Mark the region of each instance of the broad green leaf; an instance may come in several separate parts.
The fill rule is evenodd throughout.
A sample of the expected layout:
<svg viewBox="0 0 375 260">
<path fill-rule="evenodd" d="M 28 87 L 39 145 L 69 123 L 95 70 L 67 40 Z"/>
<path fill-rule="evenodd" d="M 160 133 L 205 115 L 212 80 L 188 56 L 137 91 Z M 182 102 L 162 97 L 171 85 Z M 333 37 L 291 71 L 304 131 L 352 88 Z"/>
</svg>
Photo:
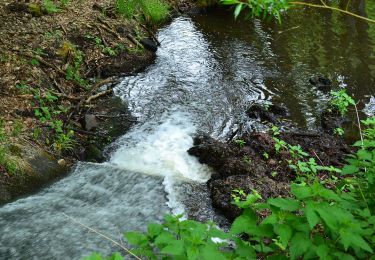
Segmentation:
<svg viewBox="0 0 375 260">
<path fill-rule="evenodd" d="M 306 234 L 302 233 L 298 232 L 300 233 L 296 233 L 291 240 L 290 251 L 290 253 L 291 259 L 295 259 L 299 257 L 304 255 L 308 250 L 311 245 L 312 247 L 312 244 L 309 237 Z"/>
<path fill-rule="evenodd" d="M 167 254 L 174 256 L 179 256 L 183 254 L 184 250 L 184 241 L 180 240 L 175 240 L 170 243 L 160 251 L 162 252 L 160 253 Z"/>
<path fill-rule="evenodd" d="M 156 245 L 161 246 L 166 244 L 170 244 L 173 241 L 177 239 L 170 233 L 166 231 L 162 231 L 160 235 L 156 237 L 155 242 Z"/>
<path fill-rule="evenodd" d="M 103 259 L 101 255 L 98 253 L 92 253 L 91 255 L 83 258 L 83 260 L 101 260 Z"/>
<path fill-rule="evenodd" d="M 230 233 L 233 234 L 238 234 L 246 232 L 248 232 L 256 227 L 256 217 L 254 213 L 250 210 L 244 210 L 243 214 L 240 216 L 236 218 L 231 227 Z"/>
<path fill-rule="evenodd" d="M 313 194 L 313 193 L 310 187 L 303 186 L 295 184 L 292 184 L 291 187 L 291 192 L 295 195 L 297 199 L 304 199 L 312 196 Z"/>
<path fill-rule="evenodd" d="M 334 192 L 331 190 L 324 188 L 322 188 L 320 189 L 318 194 L 322 197 L 328 200 L 340 201 L 341 200 L 339 196 Z"/>
<path fill-rule="evenodd" d="M 246 242 L 242 240 L 238 239 L 236 242 L 236 248 L 235 253 L 241 257 L 245 258 L 246 259 L 256 259 L 256 253 L 253 247 L 251 246 L 249 242 Z"/>
<path fill-rule="evenodd" d="M 342 170 L 342 174 L 345 175 L 349 174 L 353 174 L 359 171 L 359 168 L 357 166 L 351 165 L 345 165 Z"/>
<path fill-rule="evenodd" d="M 307 202 L 304 211 L 306 218 L 309 224 L 311 231 L 315 226 L 315 225 L 319 223 L 320 218 L 319 217 L 315 211 L 315 206 L 313 202 Z"/>
<path fill-rule="evenodd" d="M 292 228 L 288 225 L 285 224 L 275 225 L 275 232 L 280 236 L 280 240 L 282 244 L 283 247 L 286 248 L 290 239 L 291 239 L 292 235 Z"/>
<path fill-rule="evenodd" d="M 196 246 L 187 246 L 186 249 L 187 259 L 190 260 L 198 260 L 199 258 L 199 248 Z"/>
<path fill-rule="evenodd" d="M 153 238 L 159 235 L 163 229 L 163 226 L 159 224 L 151 223 L 149 224 L 148 225 L 148 235 L 152 238 Z"/>
<path fill-rule="evenodd" d="M 294 211 L 300 209 L 301 207 L 300 202 L 296 200 L 291 199 L 279 198 L 272 198 L 267 201 L 269 204 L 281 209 L 282 210 L 290 211 Z"/>
<path fill-rule="evenodd" d="M 124 235 L 124 236 L 130 244 L 132 244 L 138 246 L 142 246 L 147 245 L 148 240 L 146 236 L 144 234 L 137 232 L 126 232 Z"/>
<path fill-rule="evenodd" d="M 345 249 L 347 250 L 349 246 L 356 246 L 371 253 L 373 253 L 373 251 L 366 241 L 357 233 L 348 231 L 346 230 L 340 230 L 340 237 Z"/>
<path fill-rule="evenodd" d="M 372 160 L 372 153 L 366 150 L 361 149 L 357 151 L 357 155 L 360 160 L 370 160 L 368 161 Z"/>
<path fill-rule="evenodd" d="M 242 3 L 236 5 L 234 13 L 235 18 L 236 20 L 242 10 L 244 4 Z"/>
<path fill-rule="evenodd" d="M 210 260 L 226 260 L 226 257 L 219 251 L 218 247 L 213 244 L 208 244 L 202 249 L 202 253 L 203 259 Z"/>
<path fill-rule="evenodd" d="M 324 244 L 322 244 L 316 247 L 316 253 L 319 257 L 321 259 L 331 259 L 331 257 L 329 257 L 329 250 L 330 250 L 328 246 Z"/>
<path fill-rule="evenodd" d="M 108 260 L 123 260 L 124 259 L 119 252 L 114 253 L 112 256 L 110 256 Z"/>
<path fill-rule="evenodd" d="M 336 212 L 335 212 L 334 207 L 325 206 L 321 205 L 317 205 L 315 209 L 315 211 L 319 213 L 320 216 L 328 227 L 332 230 L 335 230 L 337 226 L 338 216 L 332 213 L 338 213 Z"/>
</svg>

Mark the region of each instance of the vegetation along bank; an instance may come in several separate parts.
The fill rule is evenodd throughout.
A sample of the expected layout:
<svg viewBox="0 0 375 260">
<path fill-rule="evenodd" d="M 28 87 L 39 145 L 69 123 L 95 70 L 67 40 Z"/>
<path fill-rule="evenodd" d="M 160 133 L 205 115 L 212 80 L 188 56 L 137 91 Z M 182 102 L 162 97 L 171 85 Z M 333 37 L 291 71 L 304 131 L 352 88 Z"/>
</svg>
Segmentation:
<svg viewBox="0 0 375 260">
<path fill-rule="evenodd" d="M 102 151 L 105 145 L 124 133 L 137 119 L 132 118 L 123 102 L 112 95 L 113 88 L 120 78 L 140 71 L 153 62 L 159 43 L 154 34 L 157 28 L 170 20 L 173 15 L 192 9 L 190 2 L 178 1 L 144 0 L 140 1 L 111 0 L 95 1 L 44 0 L 37 1 L 0 1 L 0 85 L 1 89 L 0 110 L 0 204 L 34 190 L 64 174 L 76 159 L 98 162 L 105 160 Z"/>
</svg>

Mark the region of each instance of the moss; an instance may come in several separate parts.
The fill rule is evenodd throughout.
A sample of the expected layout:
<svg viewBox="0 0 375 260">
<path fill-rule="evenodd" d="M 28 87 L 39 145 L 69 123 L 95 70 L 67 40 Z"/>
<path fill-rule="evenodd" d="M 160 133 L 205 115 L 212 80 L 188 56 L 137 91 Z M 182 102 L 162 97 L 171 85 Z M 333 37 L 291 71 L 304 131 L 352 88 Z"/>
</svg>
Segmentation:
<svg viewBox="0 0 375 260">
<path fill-rule="evenodd" d="M 34 16 L 39 17 L 43 15 L 43 13 L 42 6 L 38 4 L 34 3 L 30 3 L 29 5 L 28 3 L 28 9 L 29 13 L 30 13 Z"/>
</svg>

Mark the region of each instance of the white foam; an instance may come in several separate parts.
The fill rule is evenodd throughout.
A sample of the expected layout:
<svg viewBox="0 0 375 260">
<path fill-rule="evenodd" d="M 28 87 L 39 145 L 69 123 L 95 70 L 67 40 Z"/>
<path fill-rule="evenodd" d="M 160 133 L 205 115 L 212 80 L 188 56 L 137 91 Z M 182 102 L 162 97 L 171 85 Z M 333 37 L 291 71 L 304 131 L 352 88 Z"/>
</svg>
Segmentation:
<svg viewBox="0 0 375 260">
<path fill-rule="evenodd" d="M 120 168 L 131 171 L 139 172 L 152 175 L 160 175 L 164 177 L 164 183 L 168 199 L 168 205 L 176 215 L 184 212 L 183 206 L 180 202 L 179 195 L 173 188 L 180 182 L 186 181 L 205 182 L 210 178 L 210 171 L 208 167 L 199 163 L 197 159 L 187 153 L 188 149 L 193 146 L 193 136 L 197 129 L 192 124 L 189 115 L 183 112 L 174 112 L 171 114 L 164 116 L 157 122 L 150 122 L 143 125 L 126 135 L 122 141 L 123 145 L 112 155 L 110 162 Z"/>
</svg>

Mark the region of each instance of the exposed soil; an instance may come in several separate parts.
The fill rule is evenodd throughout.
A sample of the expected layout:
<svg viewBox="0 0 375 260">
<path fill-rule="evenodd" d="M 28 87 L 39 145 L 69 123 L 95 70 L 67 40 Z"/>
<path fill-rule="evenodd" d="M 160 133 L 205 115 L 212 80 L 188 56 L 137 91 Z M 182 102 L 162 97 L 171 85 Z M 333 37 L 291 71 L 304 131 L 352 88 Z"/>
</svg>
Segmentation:
<svg viewBox="0 0 375 260">
<path fill-rule="evenodd" d="M 139 72 L 154 61 L 158 43 L 154 36 L 157 26 L 144 24 L 135 19 L 126 19 L 116 14 L 112 0 L 104 0 L 70 1 L 66 7 L 58 6 L 59 12 L 48 12 L 41 1 L 28 1 L 0 0 L 0 121 L 4 138 L 0 145 L 6 152 L 6 156 L 17 162 L 18 168 L 16 172 L 10 173 L 4 165 L 0 165 L 0 204 L 32 190 L 61 175 L 77 159 L 101 162 L 105 159 L 102 153 L 104 146 L 123 133 L 136 121 L 130 116 L 126 106 L 118 99 L 111 97 L 113 87 L 119 79 L 118 77 Z M 63 134 L 74 131 L 72 139 L 73 146 L 68 149 L 57 149 L 56 142 L 59 133 L 50 124 L 61 120 Z M 56 171 L 50 171 L 49 167 L 41 167 L 29 172 L 37 162 L 26 157 L 21 153 L 12 153 L 11 144 L 36 156 L 42 154 L 43 160 L 49 161 Z M 178 1 L 170 0 L 171 6 L 176 10 L 190 10 L 192 6 L 191 1 Z M 46 106 L 52 116 L 44 121 L 36 114 L 36 110 L 40 110 Z M 53 101 L 46 100 L 53 95 Z M 59 5 L 60 1 L 54 3 Z"/>
<path fill-rule="evenodd" d="M 211 193 L 212 202 L 214 207 L 222 211 L 225 216 L 231 220 L 238 216 L 241 212 L 236 206 L 232 204 L 232 194 L 234 189 L 240 189 L 249 194 L 253 188 L 261 194 L 263 199 L 274 197 L 283 197 L 288 196 L 290 182 L 296 178 L 296 173 L 289 166 L 288 160 L 296 160 L 291 157 L 290 152 L 282 149 L 277 153 L 275 149 L 275 141 L 270 133 L 252 132 L 243 134 L 238 140 L 242 140 L 241 143 L 234 141 L 222 142 L 205 135 L 200 135 L 195 138 L 194 145 L 188 152 L 192 155 L 198 157 L 200 162 L 211 166 L 216 172 L 208 182 L 208 186 Z M 319 165 L 339 167 L 343 165 L 346 154 L 351 152 L 350 148 L 345 143 L 342 139 L 335 137 L 324 132 L 319 133 L 297 132 L 295 130 L 292 132 L 285 132 L 280 134 L 279 138 L 291 145 L 300 145 L 303 151 L 307 152 Z M 249 113 L 250 110 L 266 121 L 279 122 L 277 114 L 273 108 L 267 111 L 257 107 L 248 110 L 248 115 L 254 118 L 254 113 Z M 318 175 L 323 179 L 329 177 L 329 172 Z M 282 114 L 286 115 L 286 111 L 282 110 Z"/>
</svg>

